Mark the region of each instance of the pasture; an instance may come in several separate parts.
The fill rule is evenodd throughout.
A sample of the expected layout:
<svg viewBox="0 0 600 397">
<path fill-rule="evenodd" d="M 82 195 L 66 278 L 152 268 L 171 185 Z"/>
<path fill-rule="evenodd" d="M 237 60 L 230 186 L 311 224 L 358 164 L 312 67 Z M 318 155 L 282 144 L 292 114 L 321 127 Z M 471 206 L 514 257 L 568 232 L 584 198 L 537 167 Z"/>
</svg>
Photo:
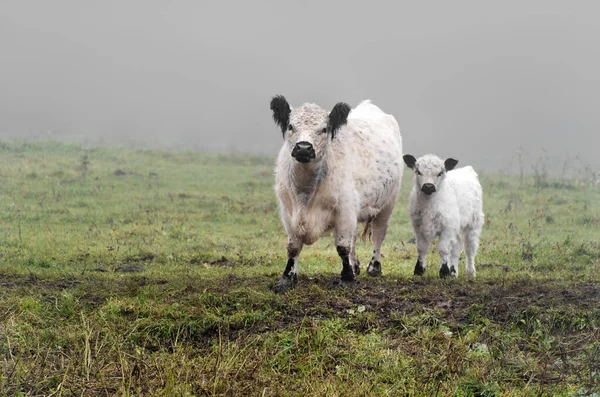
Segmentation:
<svg viewBox="0 0 600 397">
<path fill-rule="evenodd" d="M 476 261 L 477 280 L 465 279 L 463 254 L 458 279 L 439 280 L 435 245 L 428 257 L 429 268 L 423 278 L 412 277 L 416 253 L 406 209 L 412 174 L 406 171 L 400 196 L 383 248 L 382 278 L 368 278 L 365 271 L 372 246 L 359 242 L 357 250 L 363 270 L 354 289 L 337 286 L 341 266 L 332 237 L 325 237 L 301 252 L 298 288 L 280 296 L 269 291 L 286 267 L 286 237 L 279 220 L 272 186 L 274 158 L 115 148 L 84 149 L 75 145 L 0 141 L 0 395 L 41 396 L 55 395 L 306 396 L 587 396 L 600 394 L 600 187 L 582 181 L 481 174 L 486 220 Z"/>
</svg>

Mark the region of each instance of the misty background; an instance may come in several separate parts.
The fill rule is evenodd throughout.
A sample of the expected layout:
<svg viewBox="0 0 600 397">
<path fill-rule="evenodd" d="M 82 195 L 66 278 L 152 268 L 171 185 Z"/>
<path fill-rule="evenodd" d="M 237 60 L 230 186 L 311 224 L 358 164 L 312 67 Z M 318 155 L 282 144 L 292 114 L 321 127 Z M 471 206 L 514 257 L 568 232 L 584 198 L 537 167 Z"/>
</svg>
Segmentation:
<svg viewBox="0 0 600 397">
<path fill-rule="evenodd" d="M 111 144 L 257 153 L 275 156 L 282 142 L 281 134 L 272 121 L 269 103 L 272 94 L 284 94 L 294 107 L 309 100 L 329 109 L 340 100 L 354 105 L 367 98 L 397 118 L 403 133 L 404 151 L 418 156 L 431 151 L 442 156 L 453 156 L 480 169 L 517 173 L 515 152 L 522 150 L 530 165 L 544 154 L 555 172 L 585 164 L 600 170 L 600 113 L 597 109 L 600 84 L 600 26 L 597 22 L 600 3 L 593 1 L 451 1 L 420 2 L 408 1 L 248 1 L 226 2 L 190 1 L 0 1 L 0 138 L 63 139 L 90 144 Z"/>
</svg>

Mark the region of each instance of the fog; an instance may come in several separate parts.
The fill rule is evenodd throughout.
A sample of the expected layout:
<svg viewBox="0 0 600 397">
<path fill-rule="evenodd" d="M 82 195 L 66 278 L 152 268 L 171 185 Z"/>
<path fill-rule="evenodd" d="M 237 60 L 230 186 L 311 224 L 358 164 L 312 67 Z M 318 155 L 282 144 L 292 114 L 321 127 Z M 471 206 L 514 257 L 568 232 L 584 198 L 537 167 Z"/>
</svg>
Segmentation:
<svg viewBox="0 0 600 397">
<path fill-rule="evenodd" d="M 600 4 L 594 1 L 451 1 L 422 2 L 406 1 L 250 1 L 228 2 L 188 1 L 1 1 L 0 11 L 0 137 L 68 139 L 86 143 L 116 144 L 275 154 L 282 143 L 281 135 L 270 118 L 269 101 L 273 94 L 284 94 L 293 106 L 309 100 L 329 109 L 340 100 L 354 105 L 367 97 L 397 118 L 403 133 L 405 151 L 417 155 L 429 152 L 458 158 L 481 169 L 515 172 L 515 152 L 520 149 L 531 162 L 544 153 L 556 169 L 583 161 L 600 170 L 600 114 L 597 110 L 600 84 L 600 25 L 596 22 Z"/>
</svg>

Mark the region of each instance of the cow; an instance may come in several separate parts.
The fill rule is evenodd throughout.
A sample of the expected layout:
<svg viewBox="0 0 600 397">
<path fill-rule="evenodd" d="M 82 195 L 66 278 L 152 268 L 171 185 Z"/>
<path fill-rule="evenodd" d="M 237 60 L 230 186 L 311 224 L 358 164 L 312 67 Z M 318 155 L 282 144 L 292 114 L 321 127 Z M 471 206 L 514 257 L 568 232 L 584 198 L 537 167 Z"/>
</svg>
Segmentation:
<svg viewBox="0 0 600 397">
<path fill-rule="evenodd" d="M 327 232 L 334 230 L 336 250 L 342 261 L 341 285 L 353 284 L 360 271 L 360 266 L 356 253 L 356 245 L 358 222 L 365 222 L 362 238 L 369 236 L 373 244 L 373 253 L 366 272 L 371 276 L 378 276 L 382 274 L 380 258 L 381 248 L 398 195 L 403 172 L 401 131 L 393 115 L 386 114 L 369 100 L 362 101 L 353 110 L 347 103 L 338 102 L 330 112 L 313 103 L 305 103 L 294 109 L 283 96 L 278 95 L 272 98 L 270 105 L 274 121 L 281 130 L 284 141 L 277 158 L 275 172 L 275 190 L 281 220 L 287 234 L 287 263 L 283 274 L 274 287 L 274 292 L 283 293 L 296 286 L 299 256 L 304 245 L 311 245 Z"/>
</svg>

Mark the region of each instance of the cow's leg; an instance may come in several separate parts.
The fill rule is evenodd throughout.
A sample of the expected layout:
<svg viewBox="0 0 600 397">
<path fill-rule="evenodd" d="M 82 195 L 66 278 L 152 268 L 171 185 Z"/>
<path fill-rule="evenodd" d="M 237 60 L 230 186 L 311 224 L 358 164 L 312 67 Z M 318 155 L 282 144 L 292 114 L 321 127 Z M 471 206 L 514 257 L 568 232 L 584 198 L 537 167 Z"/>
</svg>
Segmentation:
<svg viewBox="0 0 600 397">
<path fill-rule="evenodd" d="M 372 231 L 373 253 L 372 258 L 367 268 L 367 274 L 373 277 L 382 275 L 380 256 L 381 252 L 381 246 L 385 238 L 391 215 L 393 211 L 393 204 L 391 204 L 382 209 L 382 211 L 372 219 Z M 394 199 L 391 203 L 395 203 Z"/>
<path fill-rule="evenodd" d="M 354 249 L 354 243 L 357 231 L 357 222 L 355 214 L 354 212 L 352 216 L 346 216 L 342 215 L 338 217 L 338 221 L 336 224 L 335 238 L 337 251 L 340 257 L 342 262 L 341 279 L 343 283 L 351 283 L 355 281 L 355 270 L 354 259 L 352 253 Z"/>
<path fill-rule="evenodd" d="M 353 238 L 353 241 L 351 253 L 351 261 L 353 264 L 353 268 L 355 276 L 358 276 L 360 273 L 360 263 L 357 256 L 356 251 L 356 243 L 357 235 L 355 234 Z"/>
<path fill-rule="evenodd" d="M 439 274 L 440 278 L 445 278 L 449 276 L 456 276 L 456 270 L 453 274 L 450 268 L 451 264 L 452 252 L 455 241 L 456 238 L 454 234 L 446 233 L 442 233 L 439 240 L 438 245 L 438 251 L 440 258 L 440 263 Z"/>
<path fill-rule="evenodd" d="M 425 272 L 426 268 L 425 260 L 431 241 L 429 237 L 416 233 L 416 243 L 418 254 L 418 258 L 414 270 L 414 275 L 422 276 Z"/>
<path fill-rule="evenodd" d="M 288 244 L 287 248 L 288 258 L 286 266 L 282 276 L 278 281 L 274 287 L 274 291 L 277 293 L 283 293 L 295 287 L 297 283 L 297 268 L 299 255 L 303 247 L 302 243 L 292 238 L 288 238 Z"/>
</svg>

